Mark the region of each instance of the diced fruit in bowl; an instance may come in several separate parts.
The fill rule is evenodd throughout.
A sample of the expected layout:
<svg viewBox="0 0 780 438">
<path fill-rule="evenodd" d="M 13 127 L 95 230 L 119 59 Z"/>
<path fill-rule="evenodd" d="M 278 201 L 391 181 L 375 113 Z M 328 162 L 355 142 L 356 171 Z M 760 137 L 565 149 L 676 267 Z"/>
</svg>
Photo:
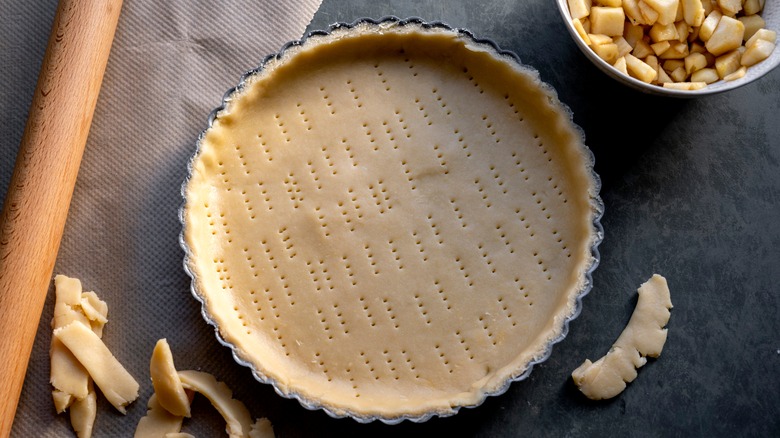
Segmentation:
<svg viewBox="0 0 780 438">
<path fill-rule="evenodd" d="M 762 15 L 766 0 L 567 0 L 573 27 L 579 37 L 595 54 L 621 73 L 645 83 L 676 90 L 698 90 L 722 80 L 730 81 L 744 77 L 749 69 L 770 57 L 776 47 L 776 32 L 766 28 L 767 24 Z"/>
</svg>

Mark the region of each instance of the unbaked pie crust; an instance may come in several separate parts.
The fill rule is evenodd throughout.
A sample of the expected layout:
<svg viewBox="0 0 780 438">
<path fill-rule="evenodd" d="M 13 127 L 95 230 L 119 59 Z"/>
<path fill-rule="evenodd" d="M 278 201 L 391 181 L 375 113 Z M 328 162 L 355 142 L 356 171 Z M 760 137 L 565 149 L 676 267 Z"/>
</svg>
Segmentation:
<svg viewBox="0 0 780 438">
<path fill-rule="evenodd" d="M 599 239 L 597 181 L 581 134 L 551 89 L 540 82 L 537 74 L 491 46 L 448 28 L 396 21 L 335 29 L 330 35 L 309 38 L 300 46 L 292 46 L 241 82 L 201 138 L 185 189 L 183 242 L 195 293 L 222 338 L 261 380 L 273 383 L 279 392 L 335 415 L 389 421 L 451 414 L 460 407 L 477 405 L 489 394 L 499 392 L 546 354 L 574 315 L 594 264 L 593 249 Z"/>
</svg>

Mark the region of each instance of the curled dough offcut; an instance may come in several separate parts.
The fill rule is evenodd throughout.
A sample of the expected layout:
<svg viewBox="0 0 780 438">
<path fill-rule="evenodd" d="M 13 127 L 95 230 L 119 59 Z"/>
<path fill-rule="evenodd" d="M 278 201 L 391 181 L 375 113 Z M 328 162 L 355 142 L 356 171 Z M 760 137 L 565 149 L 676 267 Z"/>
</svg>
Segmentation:
<svg viewBox="0 0 780 438">
<path fill-rule="evenodd" d="M 150 365 L 150 373 L 154 388 L 159 404 L 165 408 L 168 412 L 178 416 L 190 417 L 190 401 L 185 392 L 173 361 L 172 353 L 166 339 L 160 339 L 154 348 Z"/>
<path fill-rule="evenodd" d="M 586 359 L 584 363 L 572 372 L 572 378 L 582 393 L 591 399 L 598 400 L 611 398 L 621 393 L 629 383 L 637 377 L 637 369 L 647 362 L 646 356 L 659 357 L 667 337 L 667 329 L 664 328 L 669 320 L 672 306 L 669 289 L 665 278 L 656 274 L 649 280 L 639 287 L 637 305 L 626 327 L 607 354 L 595 362 Z"/>
<path fill-rule="evenodd" d="M 213 375 L 203 372 L 188 370 L 178 373 L 184 388 L 198 392 L 206 397 L 223 417 L 226 421 L 226 431 L 230 437 L 248 437 L 252 423 L 251 417 L 249 412 L 245 405 L 240 401 L 232 398 L 232 392 L 225 383 L 217 381 Z"/>
<path fill-rule="evenodd" d="M 163 437 L 170 433 L 180 433 L 184 417 L 172 414 L 160 405 L 156 395 L 154 393 L 148 401 L 147 408 L 148 408 L 146 416 L 142 417 L 138 424 L 134 434 L 134 438 L 158 438 Z"/>
</svg>

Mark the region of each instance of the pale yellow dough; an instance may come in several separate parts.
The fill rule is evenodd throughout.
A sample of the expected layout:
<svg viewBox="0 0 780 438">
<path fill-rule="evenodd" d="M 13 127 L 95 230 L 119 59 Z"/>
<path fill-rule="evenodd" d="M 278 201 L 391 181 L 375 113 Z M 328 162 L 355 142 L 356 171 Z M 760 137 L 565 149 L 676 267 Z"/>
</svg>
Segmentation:
<svg viewBox="0 0 780 438">
<path fill-rule="evenodd" d="M 166 339 L 160 339 L 155 346 L 150 363 L 150 373 L 154 388 L 158 401 L 166 410 L 175 415 L 189 417 L 190 415 L 190 401 L 185 392 L 174 364 L 170 347 Z"/>
<path fill-rule="evenodd" d="M 266 418 L 258 418 L 254 424 L 251 427 L 249 434 L 249 438 L 275 438 L 275 434 L 273 430 L 272 423 Z"/>
<path fill-rule="evenodd" d="M 141 419 L 135 433 L 135 438 L 157 438 L 163 436 L 167 438 L 185 438 L 192 435 L 180 432 L 184 416 L 190 416 L 190 403 L 195 392 L 201 393 L 209 400 L 226 421 L 226 431 L 231 438 L 274 438 L 274 433 L 270 421 L 261 417 L 253 424 L 248 410 L 242 402 L 232 398 L 232 393 L 225 383 L 217 381 L 213 375 L 197 371 L 184 371 L 178 372 L 175 368 L 170 348 L 166 339 L 160 339 L 155 346 L 150 365 L 155 391 L 149 401 L 149 409 L 146 416 Z M 185 394 L 185 388 L 191 392 Z"/>
<path fill-rule="evenodd" d="M 92 383 L 90 380 L 88 395 L 83 399 L 74 401 L 70 407 L 70 415 L 71 425 L 79 438 L 90 438 L 92 435 L 93 427 L 97 413 L 97 396 L 95 391 L 92 387 Z"/>
<path fill-rule="evenodd" d="M 551 89 L 541 85 L 536 74 L 454 32 L 417 26 L 364 26 L 313 39 L 270 62 L 233 95 L 201 140 L 186 190 L 184 239 L 192 254 L 188 262 L 198 291 L 224 339 L 236 347 L 236 354 L 288 395 L 294 394 L 338 414 L 390 417 L 453 412 L 453 407 L 474 404 L 526 370 L 562 332 L 564 320 L 572 314 L 592 259 L 596 186 L 581 135 Z"/>
<path fill-rule="evenodd" d="M 572 372 L 572 378 L 583 394 L 595 400 L 612 398 L 621 393 L 629 383 L 637 377 L 637 370 L 647 362 L 645 356 L 659 357 L 667 337 L 667 329 L 664 328 L 668 322 L 672 305 L 666 278 L 656 274 L 638 289 L 638 302 L 629 322 L 606 356 L 593 363 L 588 359 L 579 367 Z"/>
<path fill-rule="evenodd" d="M 226 421 L 226 431 L 231 438 L 242 438 L 249 437 L 250 430 L 252 426 L 251 416 L 245 405 L 240 401 L 232 398 L 232 392 L 225 383 L 217 381 L 213 375 L 203 372 L 188 370 L 179 372 L 180 379 L 185 388 L 190 389 L 205 396 L 223 417 Z"/>
<path fill-rule="evenodd" d="M 158 438 L 166 436 L 169 433 L 180 433 L 184 417 L 172 414 L 160 405 L 156 395 L 154 393 L 150 398 L 147 405 L 148 409 L 146 414 L 139 422 L 134 433 L 134 438 Z"/>
<path fill-rule="evenodd" d="M 72 403 L 73 399 L 85 399 L 88 394 L 89 375 L 84 368 L 67 348 L 56 337 L 52 336 L 50 351 L 50 383 L 54 386 L 53 397 L 57 412 L 62 413 Z M 52 326 L 55 330 L 76 321 L 89 325 L 88 319 L 78 308 L 81 302 L 82 286 L 80 280 L 57 274 L 55 278 L 55 305 Z"/>
<path fill-rule="evenodd" d="M 58 336 L 52 336 L 50 351 L 50 381 L 55 388 L 51 393 L 57 413 L 61 413 L 70 408 L 71 425 L 79 438 L 90 438 L 97 412 L 96 394 L 93 388 L 92 379 L 87 370 L 73 353 Z M 108 306 L 93 292 L 83 292 L 80 280 L 57 274 L 55 278 L 55 306 L 52 327 L 55 332 L 76 323 L 88 331 L 92 331 L 99 342 L 103 328 L 107 322 Z"/>
<path fill-rule="evenodd" d="M 55 329 L 53 335 L 67 347 L 84 367 L 109 402 L 121 413 L 126 413 L 125 406 L 137 398 L 139 386 L 137 382 L 111 353 L 102 341 L 89 327 L 78 321 L 74 321 L 66 326 Z"/>
</svg>

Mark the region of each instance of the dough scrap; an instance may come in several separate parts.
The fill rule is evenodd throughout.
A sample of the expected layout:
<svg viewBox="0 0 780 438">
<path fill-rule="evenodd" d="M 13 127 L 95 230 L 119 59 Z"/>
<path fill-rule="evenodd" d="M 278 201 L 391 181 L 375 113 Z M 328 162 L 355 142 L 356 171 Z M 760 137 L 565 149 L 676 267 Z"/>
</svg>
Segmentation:
<svg viewBox="0 0 780 438">
<path fill-rule="evenodd" d="M 591 399 L 597 400 L 611 398 L 621 393 L 629 383 L 637 377 L 637 370 L 647 362 L 646 356 L 659 357 L 667 337 L 667 331 L 665 327 L 668 322 L 672 305 L 666 279 L 655 273 L 652 278 L 639 287 L 637 305 L 626 327 L 607 354 L 595 362 L 586 359 L 584 363 L 572 372 L 572 378 L 582 393 Z"/>
<path fill-rule="evenodd" d="M 81 309 L 89 321 L 89 324 L 93 331 L 101 338 L 103 328 L 107 322 L 108 308 L 107 304 L 99 298 L 95 292 L 83 292 L 81 300 Z"/>
<path fill-rule="evenodd" d="M 97 412 L 97 395 L 90 380 L 88 396 L 80 400 L 74 400 L 70 408 L 70 415 L 71 425 L 79 438 L 90 438 L 92 435 L 93 428 Z"/>
<path fill-rule="evenodd" d="M 62 342 L 78 360 L 98 386 L 108 401 L 121 413 L 126 414 L 125 406 L 137 398 L 139 386 L 137 382 L 114 356 L 97 335 L 85 324 L 75 321 L 67 325 L 54 330 L 54 336 Z"/>
<path fill-rule="evenodd" d="M 59 414 L 63 413 L 66 409 L 70 407 L 75 399 L 71 394 L 56 389 L 52 391 L 52 396 L 56 411 Z"/>
<path fill-rule="evenodd" d="M 73 402 L 65 397 L 62 393 L 71 395 L 77 399 L 83 399 L 87 397 L 89 376 L 84 368 L 73 355 L 56 337 L 52 337 L 50 348 L 50 383 L 54 386 L 53 399 L 58 413 L 62 412 Z M 87 317 L 80 310 L 82 287 L 81 282 L 77 279 L 71 278 L 58 274 L 55 278 L 55 306 L 52 326 L 55 330 L 76 321 L 89 325 Z"/>
<path fill-rule="evenodd" d="M 178 373 L 184 387 L 192 390 L 204 395 L 212 404 L 223 417 L 226 421 L 226 431 L 230 437 L 248 437 L 252 424 L 250 413 L 244 404 L 240 401 L 232 398 L 232 392 L 224 382 L 218 382 L 213 375 L 203 372 L 191 370 L 185 370 Z"/>
<path fill-rule="evenodd" d="M 193 436 L 180 431 L 184 416 L 190 417 L 190 405 L 196 391 L 203 394 L 226 420 L 226 430 L 230 437 L 253 438 L 275 438 L 271 422 L 265 418 L 260 418 L 252 425 L 249 410 L 242 402 L 232 398 L 232 392 L 225 383 L 217 381 L 213 375 L 197 371 L 185 371 L 177 372 L 170 347 L 166 339 L 160 339 L 155 346 L 150 363 L 150 372 L 156 393 L 149 399 L 149 411 L 137 426 L 134 438 L 185 438 Z"/>
<path fill-rule="evenodd" d="M 156 395 L 157 394 L 159 403 L 169 412 L 179 416 L 190 417 L 190 401 L 186 394 L 181 381 L 175 367 L 170 347 L 166 339 L 160 339 L 155 346 L 150 363 L 150 373 Z"/>
<path fill-rule="evenodd" d="M 148 408 L 146 416 L 142 417 L 138 424 L 134 434 L 134 438 L 158 438 L 166 436 L 170 433 L 179 433 L 182 427 L 183 417 L 172 414 L 165 409 L 159 402 L 156 394 L 152 394 L 147 405 Z"/>
<path fill-rule="evenodd" d="M 63 394 L 69 395 L 76 399 L 84 399 L 88 394 L 88 388 L 89 376 L 86 370 L 75 357 L 59 339 L 52 337 L 50 352 L 50 362 L 51 366 L 50 379 L 50 383 L 54 386 L 53 397 L 58 414 L 62 412 L 70 405 Z"/>
<path fill-rule="evenodd" d="M 274 438 L 275 436 L 273 429 L 272 423 L 266 418 L 259 418 L 251 427 L 249 434 L 249 438 Z"/>
</svg>

